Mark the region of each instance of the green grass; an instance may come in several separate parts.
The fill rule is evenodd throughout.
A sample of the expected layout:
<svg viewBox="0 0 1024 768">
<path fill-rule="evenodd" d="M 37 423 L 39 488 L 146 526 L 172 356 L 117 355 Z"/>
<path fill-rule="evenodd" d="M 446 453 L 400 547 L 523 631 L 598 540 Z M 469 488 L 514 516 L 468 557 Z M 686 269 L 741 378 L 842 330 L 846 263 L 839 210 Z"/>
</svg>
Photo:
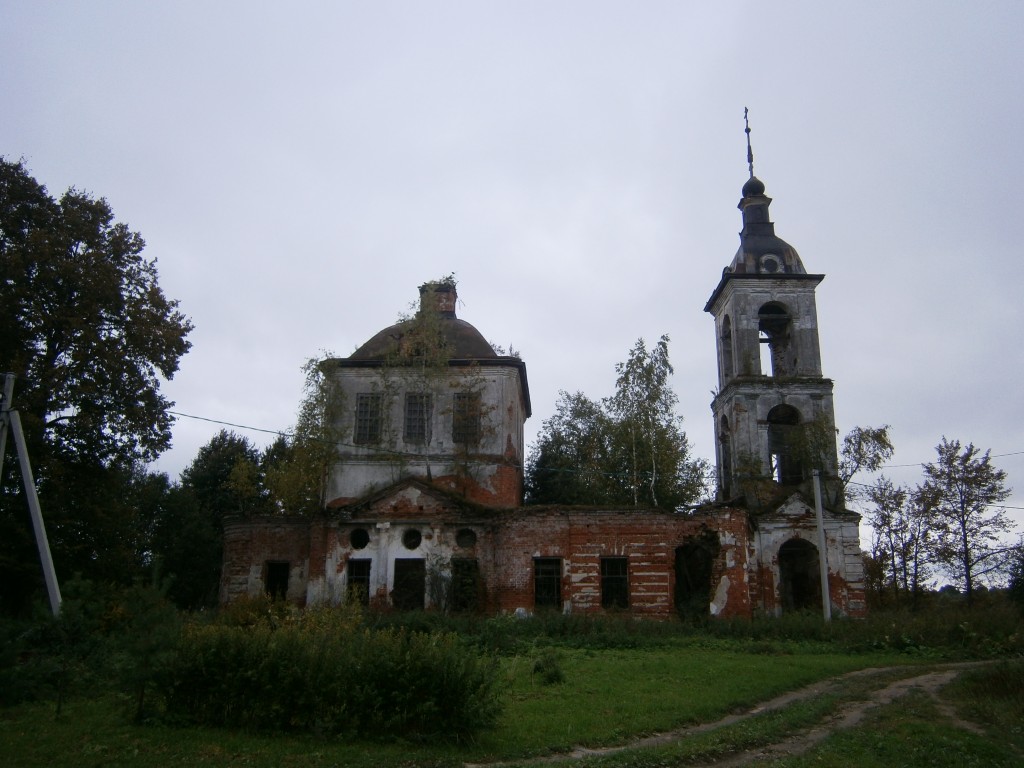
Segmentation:
<svg viewBox="0 0 1024 768">
<path fill-rule="evenodd" d="M 865 658 L 832 654 L 753 655 L 737 652 L 679 646 L 659 649 L 594 651 L 562 650 L 559 655 L 566 682 L 547 687 L 531 677 L 532 664 L 522 656 L 507 661 L 511 686 L 508 710 L 496 731 L 482 737 L 475 751 L 486 751 L 488 757 L 499 758 L 567 750 L 575 745 L 594 746 L 617 743 L 628 738 L 674 729 L 682 725 L 714 719 L 814 681 L 882 661 L 881 656 L 867 662 Z"/>
<path fill-rule="evenodd" d="M 805 755 L 770 763 L 775 768 L 838 768 L 855 765 L 859 768 L 891 768 L 895 765 L 911 768 L 967 768 L 973 766 L 980 768 L 1015 768 L 1024 762 L 1024 754 L 995 735 L 977 735 L 956 727 L 944 718 L 931 698 L 921 693 L 912 693 L 896 702 L 873 711 L 861 727 L 833 735 L 821 746 Z"/>
<path fill-rule="evenodd" d="M 718 717 L 817 680 L 861 667 L 891 663 L 892 656 L 850 656 L 817 652 L 770 655 L 700 648 L 677 642 L 669 647 L 634 650 L 595 650 L 561 649 L 556 652 L 566 681 L 546 686 L 534 672 L 534 653 L 503 659 L 507 707 L 498 727 L 467 747 L 375 742 L 348 743 L 314 736 L 255 735 L 234 731 L 199 728 L 178 729 L 160 725 L 128 726 L 125 708 L 111 696 L 93 701 L 72 701 L 58 720 L 52 704 L 36 704 L 0 711 L 0 751 L 13 766 L 166 765 L 232 765 L 377 766 L 382 765 L 443 766 L 561 752 L 579 744 L 594 746 L 617 743 L 634 737 Z"/>
</svg>

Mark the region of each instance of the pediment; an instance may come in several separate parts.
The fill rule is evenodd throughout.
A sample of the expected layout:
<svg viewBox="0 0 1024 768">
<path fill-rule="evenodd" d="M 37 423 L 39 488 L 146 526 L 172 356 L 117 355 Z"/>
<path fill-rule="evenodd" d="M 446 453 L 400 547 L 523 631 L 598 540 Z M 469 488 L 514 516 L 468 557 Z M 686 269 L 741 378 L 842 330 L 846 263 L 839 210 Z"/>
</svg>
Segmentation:
<svg viewBox="0 0 1024 768">
<path fill-rule="evenodd" d="M 398 521 L 448 519 L 464 516 L 473 509 L 471 505 L 436 488 L 429 484 L 414 478 L 408 478 L 349 505 L 344 509 L 352 520 L 361 520 Z"/>
</svg>

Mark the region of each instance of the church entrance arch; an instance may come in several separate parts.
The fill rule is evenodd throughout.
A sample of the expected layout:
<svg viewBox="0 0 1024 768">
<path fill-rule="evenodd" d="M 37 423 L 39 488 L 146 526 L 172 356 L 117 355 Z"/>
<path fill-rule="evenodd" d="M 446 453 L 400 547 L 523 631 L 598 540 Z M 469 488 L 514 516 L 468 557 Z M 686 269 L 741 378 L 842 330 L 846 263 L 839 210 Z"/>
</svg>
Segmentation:
<svg viewBox="0 0 1024 768">
<path fill-rule="evenodd" d="M 821 607 L 821 589 L 818 548 L 813 544 L 803 539 L 795 538 L 784 543 L 779 550 L 778 560 L 780 579 L 780 599 L 784 613 L 806 610 L 813 610 Z"/>
</svg>

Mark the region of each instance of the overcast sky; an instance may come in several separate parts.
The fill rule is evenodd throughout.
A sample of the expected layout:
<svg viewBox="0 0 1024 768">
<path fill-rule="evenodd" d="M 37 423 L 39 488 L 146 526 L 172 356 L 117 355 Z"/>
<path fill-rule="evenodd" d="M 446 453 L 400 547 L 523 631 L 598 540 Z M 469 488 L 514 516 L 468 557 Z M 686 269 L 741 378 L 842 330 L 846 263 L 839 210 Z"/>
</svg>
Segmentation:
<svg viewBox="0 0 1024 768">
<path fill-rule="evenodd" d="M 747 177 L 742 108 L 750 107 L 756 175 L 765 182 L 777 233 L 797 248 L 808 271 L 827 275 L 817 294 L 824 375 L 833 379 L 838 428 L 890 423 L 897 452 L 890 477 L 913 485 L 942 435 L 990 449 L 1019 491 L 1009 503 L 1024 508 L 1024 399 L 1021 394 L 1021 228 L 1024 112 L 1024 3 L 1018 2 L 528 2 L 48 2 L 0 0 L 0 155 L 21 158 L 55 196 L 71 185 L 109 199 L 118 219 L 144 235 L 165 291 L 193 321 L 192 349 L 165 390 L 181 413 L 277 431 L 293 424 L 305 360 L 326 350 L 345 356 L 408 308 L 422 282 L 455 272 L 461 302 L 457 312 L 494 343 L 515 348 L 527 363 L 534 415 L 526 424 L 530 441 L 552 411 L 560 388 L 602 398 L 614 389 L 614 368 L 640 336 L 651 342 L 667 332 L 684 423 L 698 455 L 714 457 L 710 395 L 717 384 L 713 319 L 702 309 L 738 245 L 740 189 Z M 156 466 L 176 477 L 220 426 L 180 417 L 171 449 Z M 272 436 L 236 429 L 262 447 Z"/>
</svg>

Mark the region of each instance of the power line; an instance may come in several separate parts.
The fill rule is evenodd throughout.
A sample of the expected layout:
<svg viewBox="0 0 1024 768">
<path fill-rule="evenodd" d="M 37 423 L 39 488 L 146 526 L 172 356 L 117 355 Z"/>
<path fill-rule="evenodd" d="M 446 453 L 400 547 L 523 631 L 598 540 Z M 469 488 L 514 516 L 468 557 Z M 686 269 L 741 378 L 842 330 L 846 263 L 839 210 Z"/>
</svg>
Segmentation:
<svg viewBox="0 0 1024 768">
<path fill-rule="evenodd" d="M 257 427 L 175 411 L 167 411 L 172 415 L 234 428 L 287 437 L 296 437 L 294 432 Z M 416 458 L 420 459 L 425 458 L 422 454 L 403 452 L 363 445 L 358 445 L 338 442 L 338 444 L 351 448 L 356 448 L 399 456 Z M 882 466 L 879 471 L 887 469 L 920 467 L 928 462 L 916 462 L 904 464 L 887 464 Z M 990 459 L 1021 455 L 1024 455 L 1024 451 L 1016 451 L 998 454 L 990 454 Z M 575 470 L 550 468 L 544 471 L 583 474 L 588 472 Z M 871 487 L 866 484 L 850 481 L 849 485 L 858 485 L 864 487 Z M 618 473 L 607 473 L 595 471 L 591 474 L 602 474 L 613 476 Z M 1019 509 L 1016 507 L 1005 507 L 1011 509 Z"/>
<path fill-rule="evenodd" d="M 395 457 L 421 461 L 429 461 L 433 458 L 431 455 L 411 452 L 405 452 L 371 445 L 347 443 L 341 441 L 315 437 L 310 437 L 314 441 L 332 445 L 338 445 L 348 448 L 354 448 L 366 451 Z M 296 433 L 282 430 L 274 430 L 229 422 L 221 420 L 173 411 L 167 411 L 173 415 L 219 425 L 291 438 L 297 437 Z M 491 463 L 475 460 L 463 460 L 466 465 L 488 465 Z"/>
</svg>

